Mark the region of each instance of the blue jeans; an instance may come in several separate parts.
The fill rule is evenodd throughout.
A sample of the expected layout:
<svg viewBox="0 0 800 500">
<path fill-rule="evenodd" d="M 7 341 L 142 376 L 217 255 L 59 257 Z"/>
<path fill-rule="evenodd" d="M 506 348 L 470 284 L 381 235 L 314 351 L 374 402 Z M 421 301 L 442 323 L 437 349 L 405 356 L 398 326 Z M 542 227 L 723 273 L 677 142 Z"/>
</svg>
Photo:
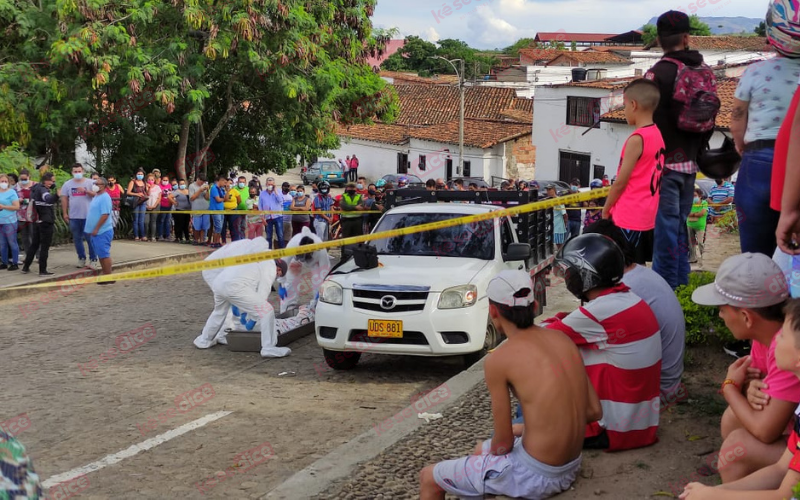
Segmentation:
<svg viewBox="0 0 800 500">
<path fill-rule="evenodd" d="M 6 224 L 0 224 L 0 256 L 4 265 L 17 265 L 19 258 L 19 248 L 17 240 L 17 221 Z M 11 251 L 11 258 L 9 261 L 9 248 Z"/>
<path fill-rule="evenodd" d="M 134 237 L 141 238 L 146 237 L 145 222 L 146 204 L 141 204 L 133 209 L 133 227 Z"/>
<path fill-rule="evenodd" d="M 171 229 L 171 218 L 170 209 L 162 208 L 157 217 L 157 228 L 156 233 L 159 238 L 163 239 L 167 239 L 170 237 Z"/>
<path fill-rule="evenodd" d="M 276 234 L 278 242 L 278 248 L 284 248 L 285 244 L 284 241 L 283 220 L 283 216 L 279 216 L 279 217 L 271 219 L 266 219 L 266 238 L 272 250 L 273 234 L 273 228 Z"/>
<path fill-rule="evenodd" d="M 770 208 L 770 195 L 772 167 L 774 152 L 772 148 L 748 151 L 744 153 L 735 188 L 735 201 L 740 233 L 741 252 L 763 253 L 771 258 L 776 250 L 776 231 L 779 219 L 780 213 Z"/>
<path fill-rule="evenodd" d="M 686 223 L 693 201 L 696 174 L 690 174 L 680 173 L 665 167 L 661 182 L 660 199 L 656 219 L 654 234 L 654 251 L 652 269 L 660 275 L 674 289 L 683 284 L 688 284 L 690 270 L 688 229 Z"/>
<path fill-rule="evenodd" d="M 576 221 L 568 220 L 568 238 L 572 238 L 576 237 L 580 235 L 581 227 L 582 226 L 581 221 Z"/>
<path fill-rule="evenodd" d="M 245 235 L 245 233 L 242 227 L 245 220 L 244 216 L 238 215 L 231 215 L 230 218 L 229 225 L 231 236 L 232 241 L 237 241 L 243 239 Z"/>
<path fill-rule="evenodd" d="M 91 261 L 97 260 L 94 248 L 92 244 L 90 235 L 84 232 L 85 223 L 85 219 L 74 219 L 70 218 L 69 223 L 76 251 L 78 255 L 79 259 L 83 260 L 87 257 L 84 249 L 83 242 L 85 239 L 89 252 L 89 256 Z"/>
</svg>

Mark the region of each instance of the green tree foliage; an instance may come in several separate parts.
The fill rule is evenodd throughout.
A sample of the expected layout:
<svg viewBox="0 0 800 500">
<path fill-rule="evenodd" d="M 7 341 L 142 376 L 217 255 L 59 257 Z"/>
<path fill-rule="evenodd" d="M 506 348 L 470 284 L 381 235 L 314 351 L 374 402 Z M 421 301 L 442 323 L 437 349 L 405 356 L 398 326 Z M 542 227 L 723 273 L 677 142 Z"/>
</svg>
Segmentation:
<svg viewBox="0 0 800 500">
<path fill-rule="evenodd" d="M 0 51 L 0 146 L 17 140 L 31 153 L 46 153 L 52 164 L 68 163 L 81 131 L 101 170 L 129 175 L 137 165 L 185 174 L 184 159 L 198 123 L 201 151 L 213 151 L 215 160 L 207 166 L 212 172 L 238 168 L 258 173 L 271 170 L 279 173 L 296 164 L 296 158 L 320 155 L 338 145 L 334 124 L 354 103 L 379 94 L 374 116 L 355 116 L 355 121 L 368 123 L 375 117 L 391 122 L 398 113 L 396 95 L 381 91 L 386 83 L 366 66 L 366 57 L 379 51 L 388 39 L 387 33 L 373 31 L 370 20 L 376 0 L 234 0 L 223 2 L 187 0 L 116 0 L 23 2 L 0 0 L 0 22 L 4 27 Z"/>
<path fill-rule="evenodd" d="M 502 50 L 503 54 L 515 57 L 519 55 L 519 49 L 525 49 L 531 47 L 534 43 L 534 38 L 522 38 L 516 42 L 512 45 L 507 47 Z"/>
<path fill-rule="evenodd" d="M 698 15 L 690 15 L 690 35 L 697 36 L 711 36 L 712 34 L 709 25 L 701 21 Z M 655 25 L 648 23 L 642 28 L 643 34 L 643 41 L 645 45 L 649 45 L 655 41 L 657 37 L 657 28 Z"/>
<path fill-rule="evenodd" d="M 754 32 L 757 36 L 764 37 L 766 36 L 766 25 L 765 21 L 761 21 L 758 26 L 754 29 Z"/>
<path fill-rule="evenodd" d="M 390 71 L 404 71 L 415 72 L 422 76 L 430 76 L 436 74 L 455 74 L 453 67 L 445 61 L 435 58 L 439 56 L 449 60 L 460 59 L 465 60 L 465 73 L 467 79 L 479 77 L 487 73 L 493 64 L 497 64 L 497 57 L 481 54 L 475 49 L 471 48 L 463 41 L 452 39 L 446 39 L 438 41 L 438 48 L 435 44 L 423 40 L 415 36 L 408 36 L 405 41 L 405 45 L 383 63 L 381 68 Z M 458 69 L 460 63 L 455 63 Z"/>
</svg>

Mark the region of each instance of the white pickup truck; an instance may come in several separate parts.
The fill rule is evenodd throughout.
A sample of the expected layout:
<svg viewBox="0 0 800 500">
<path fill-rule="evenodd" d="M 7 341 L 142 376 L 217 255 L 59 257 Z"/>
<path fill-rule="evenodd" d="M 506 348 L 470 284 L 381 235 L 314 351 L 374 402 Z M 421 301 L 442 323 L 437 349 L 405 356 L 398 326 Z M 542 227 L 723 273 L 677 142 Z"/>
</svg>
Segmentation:
<svg viewBox="0 0 800 500">
<path fill-rule="evenodd" d="M 362 352 L 399 355 L 432 356 L 464 355 L 469 366 L 503 340 L 489 320 L 486 290 L 490 280 L 503 269 L 526 269 L 531 273 L 540 313 L 546 302 L 545 277 L 553 259 L 552 228 L 552 208 L 510 218 L 503 217 L 430 231 L 372 241 L 378 252 L 378 267 L 364 269 L 358 266 L 352 257 L 336 267 L 321 285 L 315 320 L 315 333 L 328 365 L 335 369 L 351 369 L 358 363 Z M 387 204 L 390 208 L 381 218 L 373 232 L 378 232 L 493 211 L 512 205 L 537 200 L 536 192 L 436 192 L 402 189 L 387 193 Z"/>
</svg>

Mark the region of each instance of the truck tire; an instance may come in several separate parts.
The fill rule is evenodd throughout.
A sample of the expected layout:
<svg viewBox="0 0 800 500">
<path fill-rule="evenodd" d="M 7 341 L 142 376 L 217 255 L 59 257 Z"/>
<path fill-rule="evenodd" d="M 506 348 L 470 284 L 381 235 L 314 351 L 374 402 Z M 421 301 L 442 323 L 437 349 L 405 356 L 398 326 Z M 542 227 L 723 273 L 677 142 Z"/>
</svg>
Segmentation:
<svg viewBox="0 0 800 500">
<path fill-rule="evenodd" d="M 360 360 L 361 352 L 353 351 L 334 351 L 323 349 L 324 357 L 327 365 L 335 370 L 350 370 L 354 368 Z"/>
<path fill-rule="evenodd" d="M 501 335 L 493 324 L 490 318 L 487 318 L 486 337 L 485 335 L 484 345 L 482 349 L 478 351 L 464 355 L 464 363 L 466 368 L 468 368 L 480 360 L 493 349 L 499 345 L 502 340 Z"/>
</svg>

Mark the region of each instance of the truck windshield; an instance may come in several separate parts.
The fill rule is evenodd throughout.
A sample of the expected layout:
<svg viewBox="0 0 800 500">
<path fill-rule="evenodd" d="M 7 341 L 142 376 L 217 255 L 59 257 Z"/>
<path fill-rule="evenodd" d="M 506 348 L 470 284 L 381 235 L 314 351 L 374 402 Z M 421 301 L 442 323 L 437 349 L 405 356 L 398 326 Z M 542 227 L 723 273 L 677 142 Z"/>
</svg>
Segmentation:
<svg viewBox="0 0 800 500">
<path fill-rule="evenodd" d="M 377 248 L 378 254 L 472 258 L 484 260 L 494 260 L 494 225 L 492 220 L 485 220 L 462 225 L 406 235 L 376 240 L 372 242 Z M 430 213 L 406 214 L 389 214 L 384 216 L 373 232 L 378 232 L 398 229 L 465 216 L 466 214 L 440 214 Z"/>
</svg>

